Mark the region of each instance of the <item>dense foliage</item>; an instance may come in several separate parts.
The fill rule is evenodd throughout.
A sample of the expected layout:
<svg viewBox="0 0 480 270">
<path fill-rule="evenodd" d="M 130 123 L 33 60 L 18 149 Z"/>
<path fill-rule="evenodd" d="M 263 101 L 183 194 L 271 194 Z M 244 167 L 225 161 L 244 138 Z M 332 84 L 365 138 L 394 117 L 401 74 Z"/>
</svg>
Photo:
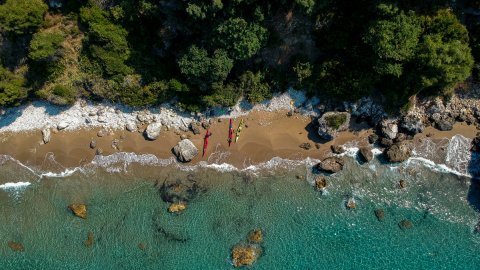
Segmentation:
<svg viewBox="0 0 480 270">
<path fill-rule="evenodd" d="M 319 95 L 334 99 L 352 99 L 371 94 L 380 95 L 396 105 L 401 105 L 414 94 L 445 94 L 470 77 L 478 79 L 480 64 L 480 1 L 428 0 L 424 1 L 356 0 L 210 0 L 164 0 L 80 0 L 76 1 L 0 0 L 0 106 L 14 106 L 29 98 L 42 98 L 58 104 L 71 104 L 80 96 L 99 99 L 107 99 L 135 106 L 145 106 L 173 100 L 191 111 L 213 106 L 233 106 L 241 96 L 254 103 L 269 98 L 274 90 L 284 90 L 290 87 L 302 89 L 313 95 Z"/>
</svg>

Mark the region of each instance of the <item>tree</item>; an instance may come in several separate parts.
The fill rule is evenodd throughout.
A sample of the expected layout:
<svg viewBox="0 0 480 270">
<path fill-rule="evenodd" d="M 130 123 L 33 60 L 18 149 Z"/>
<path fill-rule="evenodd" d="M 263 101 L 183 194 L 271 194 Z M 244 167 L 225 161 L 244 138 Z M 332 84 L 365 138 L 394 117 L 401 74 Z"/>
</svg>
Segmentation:
<svg viewBox="0 0 480 270">
<path fill-rule="evenodd" d="M 126 75 L 134 71 L 126 63 L 131 53 L 127 39 L 128 32 L 121 26 L 113 23 L 108 19 L 109 14 L 95 5 L 92 5 L 87 7 L 83 7 L 80 11 L 81 21 L 88 26 L 88 40 L 85 41 L 91 58 L 95 62 L 101 67 L 104 74 L 110 77 L 117 75 Z"/>
<path fill-rule="evenodd" d="M 381 75 L 390 75 L 399 78 L 403 72 L 403 65 L 413 57 L 422 31 L 419 23 L 414 13 L 405 14 L 390 6 L 389 9 L 383 5 L 384 13 L 398 13 L 387 19 L 376 20 L 368 29 L 364 39 L 367 44 L 371 47 L 375 55 L 375 71 Z"/>
<path fill-rule="evenodd" d="M 28 90 L 25 86 L 25 78 L 20 74 L 16 74 L 1 66 L 0 67 L 0 106 L 14 106 L 19 105 L 20 101 L 26 98 L 28 94 Z"/>
<path fill-rule="evenodd" d="M 1 28 L 10 33 L 20 35 L 32 33 L 42 24 L 44 14 L 48 11 L 48 6 L 41 0 L 6 0 L 4 4 L 0 6 L 0 28 Z"/>
<path fill-rule="evenodd" d="M 252 103 L 257 103 L 262 101 L 270 97 L 271 97 L 270 87 L 265 81 L 264 83 L 264 78 L 263 74 L 259 72 L 255 73 L 251 72 L 252 71 L 248 71 L 241 75 L 237 83 L 238 90 L 243 92 L 247 100 Z"/>
<path fill-rule="evenodd" d="M 439 34 L 425 36 L 420 49 L 418 57 L 420 84 L 421 89 L 448 90 L 455 86 L 458 83 L 463 81 L 469 77 L 473 67 L 474 62 L 469 45 L 458 40 L 453 40 L 448 42 L 444 42 Z"/>
<path fill-rule="evenodd" d="M 255 55 L 264 44 L 267 38 L 267 30 L 258 24 L 248 23 L 243 18 L 230 18 L 219 25 L 216 29 L 216 42 L 218 46 L 225 49 L 231 58 L 238 60 L 245 60 Z"/>
<path fill-rule="evenodd" d="M 35 61 L 55 61 L 57 57 L 61 55 L 61 43 L 65 40 L 65 35 L 61 32 L 55 31 L 53 32 L 39 32 L 33 35 L 33 37 L 30 43 L 29 54 L 29 58 Z"/>
<path fill-rule="evenodd" d="M 213 55 L 209 56 L 207 51 L 194 45 L 192 45 L 182 57 L 178 61 L 178 65 L 181 72 L 190 82 L 199 86 L 202 90 L 206 90 L 213 82 L 222 82 L 225 80 L 233 66 L 233 61 L 229 58 L 224 50 L 219 49 L 214 51 Z"/>
</svg>

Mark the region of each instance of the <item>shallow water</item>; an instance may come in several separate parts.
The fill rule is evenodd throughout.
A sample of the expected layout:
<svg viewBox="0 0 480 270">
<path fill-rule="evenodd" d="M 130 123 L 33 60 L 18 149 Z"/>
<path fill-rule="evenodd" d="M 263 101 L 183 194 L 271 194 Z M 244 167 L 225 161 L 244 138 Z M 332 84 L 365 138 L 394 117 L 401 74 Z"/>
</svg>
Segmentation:
<svg viewBox="0 0 480 270">
<path fill-rule="evenodd" d="M 312 187 L 316 172 L 312 168 L 313 161 L 293 162 L 277 159 L 256 169 L 242 171 L 226 166 L 180 168 L 169 161 L 144 164 L 125 162 L 119 157 L 110 162 L 100 159 L 91 165 L 63 174 L 42 174 L 5 157 L 0 166 L 0 183 L 13 182 L 25 182 L 17 187 L 0 186 L 0 269 L 231 269 L 230 252 L 232 246 L 244 239 L 249 231 L 255 228 L 262 228 L 264 232 L 263 254 L 251 269 L 477 269 L 480 264 L 480 236 L 472 231 L 479 218 L 479 214 L 467 199 L 471 191 L 470 178 L 439 171 L 415 160 L 396 166 L 381 164 L 378 159 L 368 164 L 359 164 L 355 159 L 347 157 L 347 164 L 343 172 L 327 177 L 328 189 L 322 194 Z M 158 184 L 166 180 L 185 179 L 191 177 L 203 188 L 182 214 L 176 215 L 167 213 L 168 203 L 162 201 Z M 72 202 L 85 202 L 88 206 L 88 219 L 84 220 L 73 216 L 66 207 Z M 22 242 L 25 252 L 14 252 L 7 245 L 8 241 Z M 413 229 L 401 230 L 398 223 L 405 219 L 412 220 Z M 353 196 L 358 206 L 353 210 L 346 210 L 345 201 Z M 374 214 L 376 208 L 385 209 L 385 221 L 378 221 Z M 90 230 L 94 236 L 94 243 L 90 248 L 83 245 Z M 407 189 L 400 190 L 397 184 L 400 179 L 407 180 Z M 217 168 L 228 168 L 223 173 Z M 59 166 L 52 162 L 49 168 Z"/>
</svg>

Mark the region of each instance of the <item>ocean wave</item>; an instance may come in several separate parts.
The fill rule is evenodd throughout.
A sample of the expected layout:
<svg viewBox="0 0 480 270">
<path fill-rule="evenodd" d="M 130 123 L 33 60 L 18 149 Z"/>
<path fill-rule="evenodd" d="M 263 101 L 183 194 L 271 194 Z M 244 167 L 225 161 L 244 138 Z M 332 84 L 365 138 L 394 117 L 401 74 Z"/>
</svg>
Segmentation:
<svg viewBox="0 0 480 270">
<path fill-rule="evenodd" d="M 0 185 L 0 189 L 7 190 L 16 190 L 23 189 L 27 187 L 32 184 L 29 182 L 7 182 L 9 183 L 2 184 Z"/>
</svg>

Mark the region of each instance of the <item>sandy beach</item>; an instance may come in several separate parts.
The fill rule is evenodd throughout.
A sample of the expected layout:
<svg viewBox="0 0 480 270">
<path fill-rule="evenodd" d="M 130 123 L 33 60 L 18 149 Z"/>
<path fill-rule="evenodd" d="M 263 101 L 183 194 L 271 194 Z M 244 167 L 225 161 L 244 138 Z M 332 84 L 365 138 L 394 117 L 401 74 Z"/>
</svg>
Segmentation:
<svg viewBox="0 0 480 270">
<path fill-rule="evenodd" d="M 228 143 L 228 130 L 229 122 L 227 118 L 213 119 L 209 130 L 213 133 L 210 138 L 206 156 L 202 158 L 203 140 L 206 130 L 201 127 L 201 134 L 195 135 L 190 131 L 184 132 L 163 127 L 159 138 L 153 141 L 147 140 L 142 132 L 146 126 L 133 133 L 123 129 L 109 129 L 102 138 L 97 136 L 98 132 L 106 129 L 101 128 L 69 130 L 65 130 L 52 133 L 51 141 L 45 145 L 42 141 L 42 135 L 40 130 L 36 130 L 20 132 L 3 132 L 0 141 L 0 154 L 9 155 L 23 163 L 29 166 L 42 167 L 47 157 L 54 157 L 55 161 L 65 168 L 69 168 L 83 165 L 92 161 L 96 154 L 96 149 L 102 149 L 102 155 L 108 155 L 119 152 L 126 152 L 140 154 L 152 154 L 161 159 L 168 159 L 174 157 L 172 149 L 180 140 L 181 135 L 187 136 L 199 150 L 200 154 L 192 160 L 191 165 L 205 160 L 208 164 L 217 163 L 227 163 L 239 168 L 243 168 L 264 162 L 276 157 L 294 160 L 301 160 L 307 158 L 321 159 L 326 156 L 331 154 L 330 146 L 334 144 L 341 145 L 348 143 L 352 143 L 356 145 L 367 145 L 367 136 L 374 132 L 366 123 L 351 124 L 349 131 L 341 132 L 338 137 L 331 141 L 327 142 L 320 140 L 315 130 L 310 127 L 311 120 L 310 116 L 298 114 L 288 117 L 286 109 L 272 112 L 264 111 L 253 111 L 244 117 L 233 118 L 235 130 L 241 118 L 246 124 L 237 143 L 233 142 L 229 148 Z M 423 133 L 415 135 L 415 140 L 427 137 L 434 139 L 450 138 L 458 134 L 468 138 L 473 138 L 477 131 L 474 125 L 468 125 L 464 123 L 456 123 L 451 131 L 439 131 L 429 126 Z M 300 148 L 301 143 L 310 143 L 311 148 L 307 150 Z M 96 148 L 92 149 L 89 144 L 95 140 Z M 118 142 L 116 147 L 111 146 L 114 141 Z"/>
</svg>

